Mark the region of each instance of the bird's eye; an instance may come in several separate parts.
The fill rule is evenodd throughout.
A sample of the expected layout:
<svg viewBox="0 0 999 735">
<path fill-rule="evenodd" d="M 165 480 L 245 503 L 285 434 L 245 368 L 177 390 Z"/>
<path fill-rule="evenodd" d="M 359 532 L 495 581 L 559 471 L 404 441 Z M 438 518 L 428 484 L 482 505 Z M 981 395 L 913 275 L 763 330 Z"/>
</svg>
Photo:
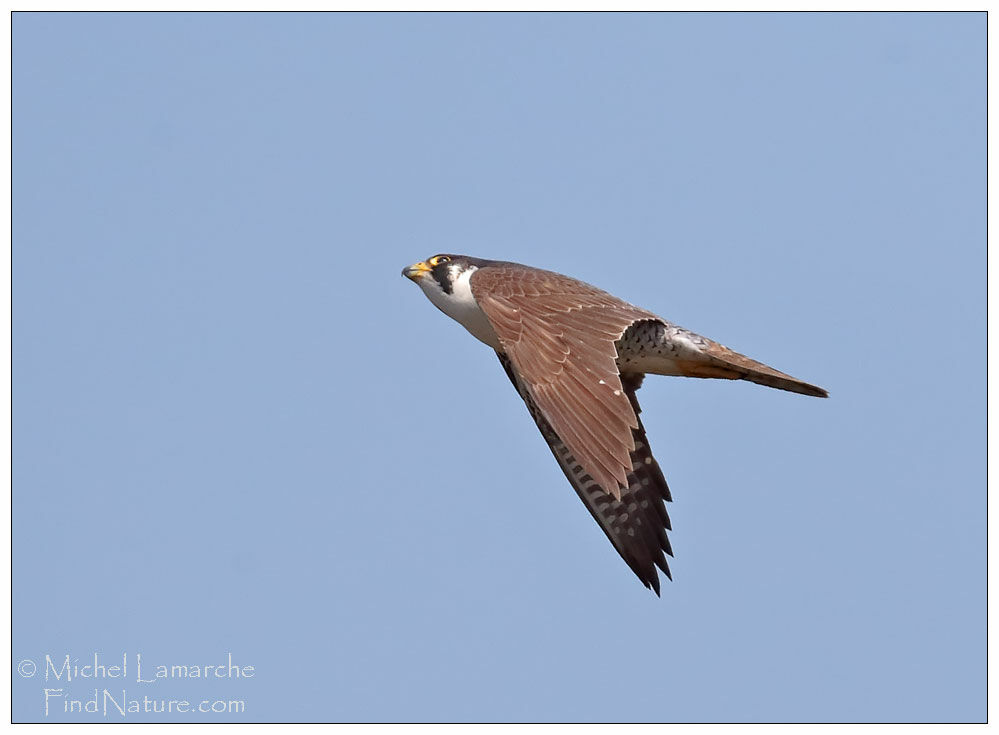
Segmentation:
<svg viewBox="0 0 999 735">
<path fill-rule="evenodd" d="M 430 260 L 431 265 L 435 266 L 449 262 L 450 258 L 447 256 L 442 255 L 440 256 L 436 256 Z"/>
</svg>

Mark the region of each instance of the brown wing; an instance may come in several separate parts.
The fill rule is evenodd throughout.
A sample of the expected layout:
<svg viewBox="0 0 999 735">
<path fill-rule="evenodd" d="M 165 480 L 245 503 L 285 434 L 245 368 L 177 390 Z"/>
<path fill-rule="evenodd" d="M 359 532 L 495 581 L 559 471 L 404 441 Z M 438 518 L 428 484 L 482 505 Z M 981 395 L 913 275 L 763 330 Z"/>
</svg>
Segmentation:
<svg viewBox="0 0 999 735">
<path fill-rule="evenodd" d="M 646 587 L 660 594 L 660 582 L 656 566 L 670 579 L 671 575 L 665 555 L 673 555 L 666 531 L 671 528 L 664 501 L 671 500 L 669 488 L 648 444 L 640 419 L 638 429 L 632 431 L 635 447 L 631 454 L 631 469 L 628 475 L 628 486 L 618 498 L 605 492 L 582 467 L 542 414 L 512 368 L 510 359 L 502 353 L 497 353 L 510 379 L 525 402 L 530 413 L 571 485 L 620 555 Z M 624 389 L 637 415 L 640 411 L 635 394 L 643 379 L 640 375 L 624 376 Z"/>
<path fill-rule="evenodd" d="M 586 473 L 605 491 L 620 501 L 622 489 L 628 489 L 635 441 L 632 433 L 641 426 L 620 379 L 615 342 L 636 320 L 658 318 L 588 284 L 555 273 L 516 265 L 499 264 L 480 268 L 470 278 L 472 294 L 488 318 L 523 385 L 547 422 Z"/>
</svg>

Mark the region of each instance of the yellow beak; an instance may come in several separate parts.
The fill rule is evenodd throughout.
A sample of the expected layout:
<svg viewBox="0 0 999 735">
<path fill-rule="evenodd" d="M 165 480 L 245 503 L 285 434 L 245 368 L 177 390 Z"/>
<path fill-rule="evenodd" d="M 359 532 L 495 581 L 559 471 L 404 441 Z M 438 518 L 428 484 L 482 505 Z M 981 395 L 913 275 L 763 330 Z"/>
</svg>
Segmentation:
<svg viewBox="0 0 999 735">
<path fill-rule="evenodd" d="M 419 262 L 402 269 L 402 275 L 415 282 L 416 280 L 433 269 L 425 262 Z"/>
</svg>

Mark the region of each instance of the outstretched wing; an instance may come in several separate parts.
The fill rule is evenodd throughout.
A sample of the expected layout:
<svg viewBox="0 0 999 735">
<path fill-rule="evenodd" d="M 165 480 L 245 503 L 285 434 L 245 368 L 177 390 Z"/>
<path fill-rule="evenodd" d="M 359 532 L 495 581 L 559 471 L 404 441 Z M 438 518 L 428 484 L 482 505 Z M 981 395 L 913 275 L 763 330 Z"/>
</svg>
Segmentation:
<svg viewBox="0 0 999 735">
<path fill-rule="evenodd" d="M 660 582 L 656 566 L 670 579 L 671 575 L 665 556 L 673 553 L 666 533 L 671 527 L 665 504 L 672 499 L 665 478 L 651 452 L 641 421 L 637 419 L 638 427 L 631 430 L 634 447 L 629 456 L 630 468 L 627 474 L 627 487 L 621 491 L 620 498 L 605 492 L 577 460 L 541 412 L 515 371 L 509 358 L 502 353 L 497 353 L 511 381 L 520 394 L 564 473 L 584 504 L 621 556 L 644 585 L 660 595 Z M 640 411 L 635 394 L 642 381 L 643 375 L 626 375 L 622 378 L 624 391 L 637 418 Z"/>
<path fill-rule="evenodd" d="M 498 264 L 476 270 L 469 281 L 473 295 L 493 327 L 527 395 L 586 475 L 605 492 L 620 500 L 624 489 L 628 489 L 637 429 L 641 427 L 618 371 L 616 342 L 633 322 L 658 317 L 581 281 L 543 270 Z"/>
</svg>

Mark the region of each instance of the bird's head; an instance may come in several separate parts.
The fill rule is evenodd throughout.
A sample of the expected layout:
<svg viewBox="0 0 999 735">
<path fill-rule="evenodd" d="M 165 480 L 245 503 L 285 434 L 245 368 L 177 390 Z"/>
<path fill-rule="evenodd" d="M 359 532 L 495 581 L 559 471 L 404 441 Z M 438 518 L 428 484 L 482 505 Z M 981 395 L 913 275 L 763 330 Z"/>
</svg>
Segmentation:
<svg viewBox="0 0 999 735">
<path fill-rule="evenodd" d="M 456 284 L 461 280 L 467 279 L 484 261 L 466 256 L 451 254 L 437 254 L 424 261 L 413 264 L 403 269 L 401 274 L 418 284 L 433 301 L 435 297 L 448 297 L 454 295 Z"/>
<path fill-rule="evenodd" d="M 460 323 L 480 340 L 495 348 L 499 349 L 499 341 L 474 297 L 470 280 L 473 273 L 480 268 L 496 262 L 456 254 L 437 254 L 427 259 L 404 268 L 401 274 L 418 284 L 430 301 L 443 312 Z"/>
</svg>

